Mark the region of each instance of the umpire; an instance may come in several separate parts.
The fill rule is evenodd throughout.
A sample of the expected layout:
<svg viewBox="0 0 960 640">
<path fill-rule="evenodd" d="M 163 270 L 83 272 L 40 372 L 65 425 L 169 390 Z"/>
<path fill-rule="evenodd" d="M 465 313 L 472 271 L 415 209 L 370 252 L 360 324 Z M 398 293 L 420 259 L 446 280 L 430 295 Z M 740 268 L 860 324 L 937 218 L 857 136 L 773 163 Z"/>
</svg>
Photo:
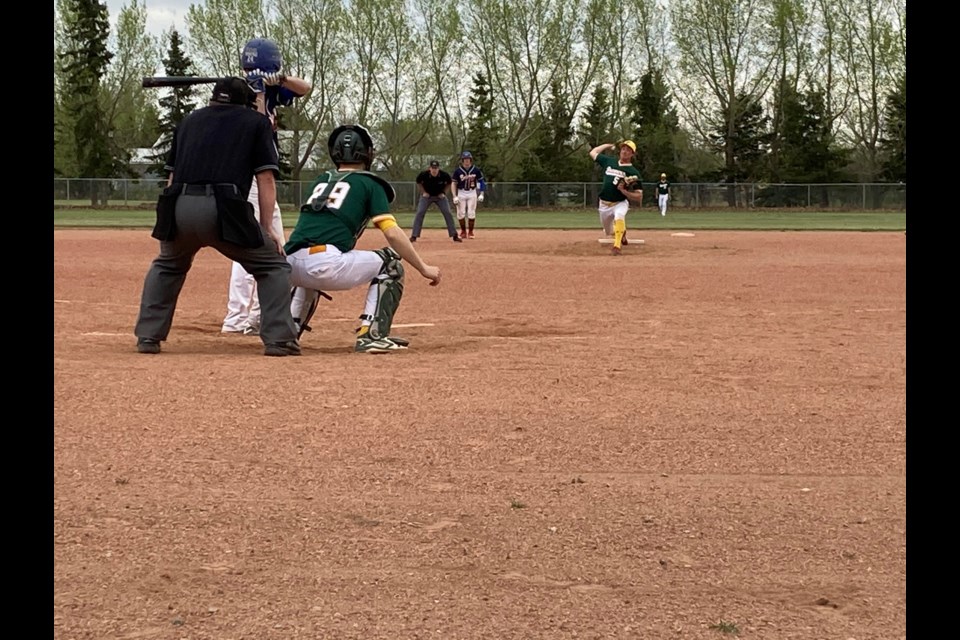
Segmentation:
<svg viewBox="0 0 960 640">
<path fill-rule="evenodd" d="M 428 169 L 420 173 L 416 178 L 416 182 L 420 189 L 421 194 L 415 215 L 410 240 L 416 242 L 421 233 L 426 211 L 431 204 L 436 204 L 444 217 L 447 227 L 448 233 L 454 242 L 463 242 L 457 234 L 449 205 L 445 192 L 452 182 L 452 177 L 446 172 L 440 169 L 440 162 L 432 159 Z"/>
<path fill-rule="evenodd" d="M 209 245 L 231 260 L 238 262 L 257 282 L 262 312 L 260 336 L 267 356 L 301 355 L 296 329 L 290 310 L 290 266 L 283 253 L 283 239 L 271 232 L 271 216 L 262 216 L 259 224 L 247 199 L 254 177 L 258 183 L 260 211 L 273 211 L 276 198 L 276 177 L 280 169 L 270 120 L 253 108 L 256 95 L 244 78 L 223 78 L 215 84 L 209 105 L 187 115 L 177 128 L 165 167 L 169 174 L 167 186 L 158 199 L 156 224 L 151 235 L 160 241 L 160 251 L 146 274 L 135 331 L 139 353 L 157 354 L 169 334 L 179 294 L 197 251 Z"/>
</svg>

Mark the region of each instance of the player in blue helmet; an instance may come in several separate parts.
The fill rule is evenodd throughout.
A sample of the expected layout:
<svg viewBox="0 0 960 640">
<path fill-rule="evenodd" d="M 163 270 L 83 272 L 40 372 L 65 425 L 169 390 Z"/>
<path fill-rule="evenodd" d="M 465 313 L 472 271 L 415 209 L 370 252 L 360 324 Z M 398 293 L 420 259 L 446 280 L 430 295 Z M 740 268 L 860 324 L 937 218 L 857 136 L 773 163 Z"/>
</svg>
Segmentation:
<svg viewBox="0 0 960 640">
<path fill-rule="evenodd" d="M 265 38 L 254 38 L 245 43 L 240 56 L 240 62 L 243 74 L 257 93 L 256 108 L 269 117 L 273 126 L 274 139 L 278 146 L 276 117 L 278 106 L 288 106 L 311 90 L 312 84 L 303 79 L 283 73 L 283 60 L 279 46 L 272 40 Z M 228 307 L 221 331 L 225 333 L 242 333 L 248 335 L 258 335 L 260 322 L 260 309 L 255 280 L 238 263 L 233 262 L 228 292 Z M 285 238 L 279 205 L 274 204 L 271 228 L 281 239 Z M 255 217 L 259 220 L 260 214 L 257 185 L 255 180 L 248 199 L 253 204 Z"/>
<path fill-rule="evenodd" d="M 459 165 L 452 174 L 451 190 L 453 197 L 453 202 L 457 208 L 457 216 L 461 229 L 460 238 L 474 238 L 477 203 L 483 202 L 486 185 L 486 181 L 482 170 L 474 165 L 473 154 L 469 151 L 462 151 Z"/>
</svg>

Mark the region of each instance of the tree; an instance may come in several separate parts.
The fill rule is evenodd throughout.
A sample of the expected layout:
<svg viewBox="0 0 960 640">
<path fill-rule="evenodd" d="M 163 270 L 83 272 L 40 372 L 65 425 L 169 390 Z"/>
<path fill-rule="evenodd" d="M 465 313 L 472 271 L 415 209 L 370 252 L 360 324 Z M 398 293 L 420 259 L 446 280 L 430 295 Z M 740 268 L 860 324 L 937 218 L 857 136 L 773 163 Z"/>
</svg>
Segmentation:
<svg viewBox="0 0 960 640">
<path fill-rule="evenodd" d="M 154 90 L 144 89 L 140 81 L 142 77 L 156 74 L 159 56 L 157 40 L 146 32 L 147 11 L 144 0 L 130 0 L 129 5 L 122 7 L 117 16 L 116 33 L 109 39 L 113 56 L 103 82 L 101 99 L 108 127 L 112 134 L 110 138 L 110 148 L 117 167 L 115 175 L 135 176 L 129 164 L 132 148 L 150 148 L 157 139 L 159 124 L 159 114 L 155 101 Z"/>
<path fill-rule="evenodd" d="M 469 4 L 471 10 L 464 13 L 464 28 L 471 34 L 472 48 L 462 65 L 464 71 L 473 75 L 478 67 L 491 87 L 490 98 L 501 118 L 498 123 L 500 143 L 487 151 L 496 154 L 498 167 L 494 167 L 504 179 L 510 177 L 542 118 L 536 117 L 545 112 L 550 86 L 555 78 L 572 78 L 567 72 L 578 48 L 573 38 L 582 31 L 583 0 L 529 0 L 525 2 L 496 0 Z M 464 129 L 472 126 L 469 121 L 464 121 Z M 572 104 L 571 108 L 576 111 L 580 104 Z"/>
<path fill-rule="evenodd" d="M 884 112 L 883 135 L 880 141 L 880 149 L 883 155 L 883 177 L 890 181 L 905 182 L 907 177 L 906 150 L 907 145 L 906 134 L 906 76 L 902 74 L 895 88 L 887 94 Z"/>
<path fill-rule="evenodd" d="M 779 103 L 775 108 L 782 114 L 779 164 L 769 172 L 771 181 L 779 183 L 832 183 L 840 181 L 847 154 L 836 144 L 827 112 L 825 95 L 819 89 L 801 93 L 789 83 L 778 91 Z M 807 194 L 798 195 L 778 187 L 771 187 L 758 195 L 758 202 L 771 206 L 805 205 L 808 201 Z M 829 206 L 829 193 L 827 187 L 820 187 L 818 191 L 821 206 Z"/>
<path fill-rule="evenodd" d="M 63 0 L 61 16 L 64 29 L 63 51 L 58 63 L 63 74 L 61 100 L 72 126 L 72 135 L 76 160 L 75 165 L 80 177 L 104 178 L 113 176 L 115 164 L 109 145 L 110 130 L 100 100 L 101 83 L 112 56 L 107 47 L 109 30 L 107 6 L 95 0 Z M 106 202 L 106 192 L 94 181 L 90 193 L 92 207 Z"/>
<path fill-rule="evenodd" d="M 308 80 L 313 85 L 306 95 L 295 100 L 291 106 L 278 109 L 285 127 L 289 126 L 290 136 L 281 146 L 289 149 L 291 177 L 299 181 L 302 171 L 312 165 L 315 155 L 320 155 L 324 166 L 330 161 L 327 155 L 327 138 L 332 129 L 343 122 L 355 120 L 357 114 L 347 111 L 350 106 L 347 89 L 352 83 L 350 76 L 349 40 L 343 28 L 345 13 L 340 0 L 272 0 L 277 16 L 270 28 L 282 45 L 286 73 Z"/>
<path fill-rule="evenodd" d="M 614 138 L 616 127 L 610 100 L 610 91 L 602 84 L 597 84 L 592 91 L 590 101 L 581 117 L 579 133 L 588 151 Z M 601 171 L 598 165 L 590 159 L 585 152 L 582 167 L 582 177 L 590 180 L 591 184 L 589 198 L 592 201 L 596 199 L 601 178 Z"/>
<path fill-rule="evenodd" d="M 159 137 L 156 142 L 156 153 L 149 158 L 153 162 L 148 171 L 161 176 L 165 175 L 164 167 L 173 139 L 176 128 L 185 116 L 195 109 L 196 104 L 193 100 L 193 87 L 173 87 L 166 91 L 158 102 L 161 112 L 159 127 Z M 183 76 L 194 75 L 193 63 L 183 50 L 183 42 L 178 31 L 173 27 L 164 37 L 168 41 L 167 56 L 162 60 L 165 72 L 168 76 Z"/>
<path fill-rule="evenodd" d="M 578 132 L 590 149 L 597 146 L 610 138 L 613 134 L 615 128 L 610 99 L 610 92 L 603 84 L 599 84 L 594 87 L 591 95 L 591 99 L 580 120 L 580 128 Z"/>
<path fill-rule="evenodd" d="M 540 117 L 541 121 L 537 127 L 538 134 L 533 138 L 534 144 L 527 150 L 521 163 L 521 180 L 535 182 L 565 182 L 578 180 L 577 171 L 579 164 L 574 157 L 576 149 L 573 144 L 574 130 L 572 124 L 573 116 L 569 107 L 569 101 L 558 77 L 552 84 L 547 113 Z M 552 193 L 541 189 L 540 200 L 542 205 L 552 204 Z"/>
<path fill-rule="evenodd" d="M 687 91 L 681 102 L 688 120 L 707 142 L 715 145 L 724 158 L 724 176 L 728 181 L 735 182 L 745 169 L 743 155 L 750 147 L 736 147 L 740 143 L 754 144 L 743 139 L 744 128 L 758 113 L 744 113 L 741 109 L 761 110 L 761 103 L 770 85 L 775 56 L 771 55 L 767 0 L 674 0 L 671 6 L 671 17 L 680 54 L 681 67 L 693 83 L 704 87 L 701 92 Z M 734 193 L 731 189 L 729 195 L 732 200 Z"/>
<path fill-rule="evenodd" d="M 637 146 L 637 154 L 634 162 L 641 171 L 641 175 L 651 179 L 663 172 L 676 177 L 680 172 L 677 162 L 678 154 L 676 149 L 680 129 L 679 118 L 661 73 L 657 71 L 649 71 L 641 77 L 639 89 L 628 103 L 631 115 L 631 122 L 634 126 L 633 139 Z M 651 201 L 655 201 L 655 194 L 652 189 L 647 191 Z"/>
<path fill-rule="evenodd" d="M 243 45 L 249 40 L 256 37 L 269 37 L 266 9 L 262 0 L 204 0 L 203 4 L 191 4 L 187 12 L 186 22 L 191 48 L 196 64 L 202 73 L 221 76 L 238 74 L 240 70 L 240 56 Z"/>
<path fill-rule="evenodd" d="M 738 205 L 734 184 L 758 180 L 765 174 L 765 162 L 771 138 L 769 127 L 770 117 L 764 114 L 763 109 L 759 102 L 742 92 L 736 98 L 730 110 L 718 110 L 715 117 L 714 130 L 710 138 L 715 148 L 723 151 L 728 160 L 718 176 L 729 185 L 727 191 L 728 203 L 732 208 Z M 730 112 L 735 113 L 737 117 L 732 123 L 727 120 Z"/>
<path fill-rule="evenodd" d="M 473 79 L 473 85 L 468 104 L 468 117 L 469 127 L 466 139 L 465 148 L 470 150 L 474 158 L 476 165 L 482 168 L 488 181 L 499 179 L 502 174 L 502 165 L 492 164 L 490 151 L 498 145 L 499 141 L 495 125 L 495 114 L 491 88 L 485 75 L 478 72 Z"/>
<path fill-rule="evenodd" d="M 885 94 L 894 88 L 904 66 L 905 55 L 904 40 L 900 28 L 903 23 L 898 21 L 900 0 L 846 0 L 838 4 L 845 39 L 840 48 L 840 59 L 845 73 L 844 78 L 851 86 L 853 99 L 843 118 L 843 126 L 838 132 L 854 149 L 855 169 L 860 180 L 868 182 L 875 180 L 881 173 L 883 160 L 880 151 L 880 143 Z"/>
<path fill-rule="evenodd" d="M 802 72 L 810 67 L 811 48 L 810 41 L 811 19 L 808 9 L 809 0 L 772 0 L 771 27 L 772 41 L 771 45 L 776 58 L 774 107 L 772 114 L 771 129 L 773 134 L 770 153 L 769 164 L 772 172 L 776 173 L 780 155 L 783 114 L 780 108 L 784 103 L 784 93 L 791 91 L 796 92 L 800 85 Z"/>
</svg>

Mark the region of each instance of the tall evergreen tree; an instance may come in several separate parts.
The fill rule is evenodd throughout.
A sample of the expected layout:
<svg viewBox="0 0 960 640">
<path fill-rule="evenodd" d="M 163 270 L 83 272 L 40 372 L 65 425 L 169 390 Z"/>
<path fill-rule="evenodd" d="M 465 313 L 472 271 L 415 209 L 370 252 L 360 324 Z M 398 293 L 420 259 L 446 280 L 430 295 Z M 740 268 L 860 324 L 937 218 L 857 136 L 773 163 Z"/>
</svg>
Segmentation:
<svg viewBox="0 0 960 640">
<path fill-rule="evenodd" d="M 630 121 L 634 125 L 633 139 L 637 145 L 637 154 L 634 161 L 645 180 L 655 181 L 662 171 L 675 178 L 680 173 L 676 146 L 680 129 L 679 118 L 661 73 L 657 71 L 649 71 L 642 76 L 637 93 L 628 102 L 628 107 L 631 111 Z M 645 200 L 652 202 L 657 199 L 654 189 L 645 189 Z"/>
<path fill-rule="evenodd" d="M 903 74 L 898 80 L 897 85 L 886 97 L 884 113 L 883 135 L 880 142 L 881 150 L 884 156 L 883 165 L 883 177 L 890 181 L 906 182 L 907 176 L 906 153 L 906 78 Z"/>
<path fill-rule="evenodd" d="M 195 109 L 196 104 L 193 100 L 193 87 L 184 86 L 169 88 L 158 101 L 161 112 L 160 125 L 160 134 L 155 146 L 156 153 L 150 156 L 152 163 L 149 168 L 149 172 L 165 177 L 164 165 L 173 140 L 175 129 L 186 115 Z M 185 76 L 194 75 L 193 61 L 184 53 L 183 42 L 178 31 L 174 27 L 169 34 L 169 42 L 167 56 L 162 60 L 166 74 L 170 76 Z"/>
<path fill-rule="evenodd" d="M 559 79 L 555 79 L 551 84 L 547 113 L 540 118 L 538 131 L 535 137 L 535 143 L 527 151 L 521 164 L 521 179 L 525 181 L 559 182 L 574 181 L 579 178 L 575 173 L 573 158 L 574 151 L 573 140 L 574 131 L 572 126 L 573 114 L 570 109 L 568 98 Z"/>
<path fill-rule="evenodd" d="M 612 108 L 609 90 L 603 84 L 598 84 L 592 92 L 590 101 L 580 120 L 579 134 L 585 144 L 587 151 L 614 138 L 615 122 L 612 112 Z M 582 168 L 579 179 L 588 180 L 590 184 L 588 198 L 589 202 L 595 200 L 599 190 L 600 170 L 597 164 L 590 159 L 587 153 L 583 153 Z"/>
<path fill-rule="evenodd" d="M 465 148 L 471 151 L 476 165 L 482 169 L 487 180 L 489 181 L 498 179 L 502 168 L 491 162 L 491 152 L 496 146 L 498 139 L 495 127 L 495 118 L 494 105 L 491 88 L 488 80 L 483 73 L 477 73 L 474 77 L 474 82 L 468 102 L 468 129 Z"/>
<path fill-rule="evenodd" d="M 846 162 L 846 153 L 837 144 L 831 129 L 824 93 L 815 89 L 802 94 L 789 84 L 781 87 L 775 107 L 781 115 L 777 166 L 768 166 L 768 180 L 777 183 L 831 183 L 842 181 L 842 168 Z M 805 205 L 808 201 L 807 193 L 799 194 L 771 186 L 758 196 L 758 200 L 769 206 Z M 821 206 L 828 206 L 828 190 L 824 187 L 817 191 Z"/>
<path fill-rule="evenodd" d="M 57 61 L 62 71 L 62 101 L 72 123 L 79 177 L 96 178 L 112 177 L 117 167 L 110 149 L 108 128 L 102 106 L 99 100 L 101 83 L 112 56 L 107 47 L 109 32 L 108 12 L 106 4 L 93 0 L 63 0 L 62 17 L 64 29 L 63 56 Z M 99 184 L 93 181 L 90 194 L 92 206 L 106 203 L 106 189 L 98 189 Z"/>
<path fill-rule="evenodd" d="M 725 165 L 720 169 L 718 178 L 730 185 L 727 191 L 727 202 L 732 207 L 738 206 L 734 184 L 762 179 L 765 175 L 765 159 L 769 149 L 771 138 L 769 116 L 765 115 L 760 102 L 743 93 L 739 93 L 732 110 L 720 109 L 716 114 L 714 129 L 709 135 L 709 139 L 714 148 L 726 158 Z M 727 118 L 731 110 L 735 114 L 731 123 Z"/>
</svg>

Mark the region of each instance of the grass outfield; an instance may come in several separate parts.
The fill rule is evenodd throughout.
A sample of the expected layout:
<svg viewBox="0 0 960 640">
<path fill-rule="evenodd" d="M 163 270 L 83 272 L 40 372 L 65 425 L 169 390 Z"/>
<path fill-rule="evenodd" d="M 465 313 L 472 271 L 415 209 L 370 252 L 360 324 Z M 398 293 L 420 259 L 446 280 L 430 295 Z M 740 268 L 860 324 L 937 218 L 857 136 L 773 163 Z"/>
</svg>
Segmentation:
<svg viewBox="0 0 960 640">
<path fill-rule="evenodd" d="M 634 210 L 627 215 L 627 226 L 631 229 L 735 230 L 828 230 L 867 231 L 903 231 L 906 227 L 906 212 L 843 212 L 787 211 L 781 210 L 669 212 L 665 218 L 652 209 Z M 592 209 L 544 211 L 540 210 L 482 210 L 478 211 L 477 228 L 524 229 L 599 229 L 598 213 Z M 156 214 L 151 210 L 99 210 L 70 208 L 54 210 L 54 228 L 152 228 Z M 434 206 L 427 213 L 423 228 L 432 229 L 444 228 L 443 217 Z M 398 223 L 406 229 L 412 228 L 414 212 L 397 213 Z M 298 211 L 282 213 L 285 228 L 292 229 L 298 219 Z"/>
</svg>

